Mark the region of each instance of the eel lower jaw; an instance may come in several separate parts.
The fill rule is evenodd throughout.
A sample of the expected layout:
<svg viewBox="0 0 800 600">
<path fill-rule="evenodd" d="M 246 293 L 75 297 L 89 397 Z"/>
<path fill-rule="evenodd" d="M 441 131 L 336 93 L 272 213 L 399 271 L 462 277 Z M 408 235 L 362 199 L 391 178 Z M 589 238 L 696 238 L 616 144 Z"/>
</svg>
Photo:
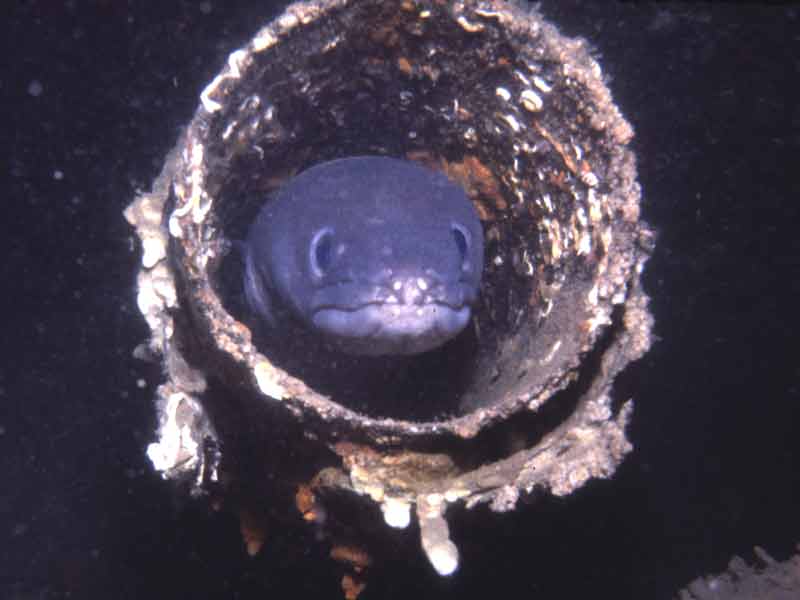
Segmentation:
<svg viewBox="0 0 800 600">
<path fill-rule="evenodd" d="M 456 307 L 434 303 L 422 305 L 414 305 L 387 303 L 373 303 L 354 309 L 342 309 L 327 307 L 317 310 L 311 320 L 315 328 L 341 346 L 343 350 L 355 354 L 370 355 L 415 354 L 431 350 L 443 344 L 461 332 L 469 321 L 471 312 L 469 306 Z"/>
</svg>

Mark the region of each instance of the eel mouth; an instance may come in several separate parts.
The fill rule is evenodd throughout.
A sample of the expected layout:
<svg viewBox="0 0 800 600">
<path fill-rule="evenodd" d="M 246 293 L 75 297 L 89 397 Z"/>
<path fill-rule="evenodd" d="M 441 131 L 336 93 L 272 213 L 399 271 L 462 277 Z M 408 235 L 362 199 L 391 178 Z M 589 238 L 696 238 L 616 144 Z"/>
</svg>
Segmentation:
<svg viewBox="0 0 800 600">
<path fill-rule="evenodd" d="M 465 305 L 457 307 L 435 302 L 423 304 L 406 304 L 374 302 L 355 308 L 344 308 L 333 306 L 325 306 L 315 311 L 312 317 L 314 327 L 338 344 L 346 351 L 368 355 L 401 354 L 415 354 L 434 349 L 454 337 L 463 330 L 469 321 L 471 313 L 470 307 Z"/>
</svg>

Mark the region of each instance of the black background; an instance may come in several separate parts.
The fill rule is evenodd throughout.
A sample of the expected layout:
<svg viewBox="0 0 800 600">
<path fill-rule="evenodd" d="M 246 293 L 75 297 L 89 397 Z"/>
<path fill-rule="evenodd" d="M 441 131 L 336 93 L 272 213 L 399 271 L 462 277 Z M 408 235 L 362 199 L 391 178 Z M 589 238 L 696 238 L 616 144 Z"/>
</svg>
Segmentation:
<svg viewBox="0 0 800 600">
<path fill-rule="evenodd" d="M 722 570 L 734 553 L 750 558 L 756 543 L 783 560 L 800 540 L 800 483 L 798 473 L 798 240 L 800 120 L 796 89 L 800 75 L 800 8 L 786 5 L 744 8 L 734 4 L 621 3 L 556 0 L 542 3 L 541 11 L 567 34 L 589 38 L 622 111 L 635 127 L 645 216 L 658 232 L 658 245 L 644 277 L 657 321 L 658 344 L 624 379 L 637 401 L 630 434 L 636 448 L 612 480 L 593 482 L 569 498 L 539 497 L 510 515 L 452 509 L 450 522 L 461 553 L 461 569 L 453 578 L 436 577 L 419 549 L 415 531 L 396 532 L 396 561 L 372 569 L 364 597 L 668 598 L 695 576 Z M 148 333 L 133 301 L 138 249 L 121 213 L 137 190 L 148 188 L 167 152 L 196 108 L 199 92 L 221 68 L 228 55 L 277 12 L 279 3 L 91 0 L 6 1 L 0 9 L 1 191 L 0 530 L 0 598 L 194 598 L 339 597 L 339 572 L 322 545 L 298 549 L 275 530 L 258 558 L 246 557 L 234 517 L 184 499 L 153 473 L 143 454 L 154 433 L 153 388 L 161 380 L 158 368 L 132 359 L 131 351 Z"/>
</svg>

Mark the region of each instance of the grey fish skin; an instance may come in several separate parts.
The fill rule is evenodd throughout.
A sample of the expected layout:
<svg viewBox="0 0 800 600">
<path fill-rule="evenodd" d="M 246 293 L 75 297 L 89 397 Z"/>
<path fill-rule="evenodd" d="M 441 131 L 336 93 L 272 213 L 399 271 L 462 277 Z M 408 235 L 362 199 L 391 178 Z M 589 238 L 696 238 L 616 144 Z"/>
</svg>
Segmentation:
<svg viewBox="0 0 800 600">
<path fill-rule="evenodd" d="M 252 310 L 272 327 L 279 327 L 277 313 L 284 307 L 309 328 L 337 344 L 346 353 L 368 355 L 414 354 L 434 349 L 455 336 L 466 327 L 479 292 L 484 256 L 483 231 L 477 212 L 463 190 L 444 175 L 406 160 L 364 155 L 321 163 L 299 174 L 266 203 L 251 226 L 245 244 L 245 293 Z"/>
</svg>

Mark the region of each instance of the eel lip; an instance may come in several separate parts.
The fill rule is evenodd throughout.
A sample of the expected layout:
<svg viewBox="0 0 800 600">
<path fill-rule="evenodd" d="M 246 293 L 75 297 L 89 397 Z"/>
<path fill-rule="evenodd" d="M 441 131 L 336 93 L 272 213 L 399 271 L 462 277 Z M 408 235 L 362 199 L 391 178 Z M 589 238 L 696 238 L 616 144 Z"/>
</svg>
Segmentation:
<svg viewBox="0 0 800 600">
<path fill-rule="evenodd" d="M 435 303 L 416 305 L 381 303 L 372 303 L 353 309 L 344 309 L 329 306 L 316 310 L 312 318 L 312 323 L 315 328 L 341 346 L 346 351 L 356 354 L 376 355 L 391 354 L 414 354 L 431 350 L 441 345 L 462 331 L 469 321 L 471 312 L 468 306 L 456 307 Z"/>
</svg>

